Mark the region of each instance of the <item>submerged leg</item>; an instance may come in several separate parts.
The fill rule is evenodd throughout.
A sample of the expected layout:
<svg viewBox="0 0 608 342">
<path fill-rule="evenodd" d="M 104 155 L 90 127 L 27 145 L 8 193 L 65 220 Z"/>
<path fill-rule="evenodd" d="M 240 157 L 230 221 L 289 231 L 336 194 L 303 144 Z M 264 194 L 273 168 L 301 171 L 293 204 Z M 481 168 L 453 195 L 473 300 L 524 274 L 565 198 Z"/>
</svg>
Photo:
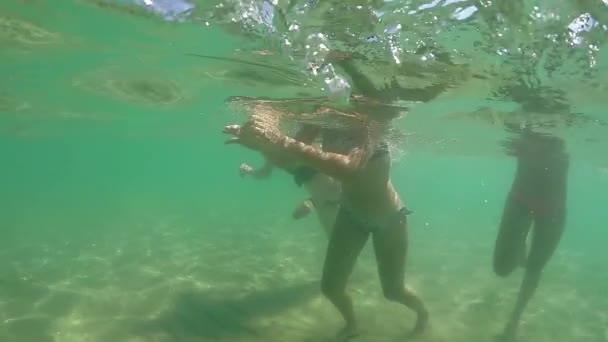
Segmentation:
<svg viewBox="0 0 608 342">
<path fill-rule="evenodd" d="M 532 221 L 532 217 L 529 209 L 518 200 L 519 199 L 510 193 L 506 201 L 494 249 L 493 266 L 495 273 L 501 277 L 505 277 L 512 273 L 518 265 L 524 264 L 526 249 L 526 239 L 530 229 Z"/>
<path fill-rule="evenodd" d="M 516 304 L 504 331 L 503 336 L 506 341 L 514 340 L 517 332 L 522 315 L 527 305 L 533 296 L 538 286 L 543 271 L 546 265 L 554 253 L 560 241 L 565 225 L 565 214 L 561 212 L 551 217 L 541 217 L 535 223 L 534 232 L 530 251 L 526 265 L 526 270 L 520 288 Z"/>
<path fill-rule="evenodd" d="M 329 238 L 331 237 L 339 208 L 339 203 L 325 203 L 316 208 L 315 207 L 319 221 L 327 236 Z"/>
<path fill-rule="evenodd" d="M 413 330 L 413 334 L 421 334 L 425 329 L 428 322 L 428 312 L 422 300 L 411 290 L 405 286 L 404 277 L 408 243 L 407 230 L 407 221 L 404 215 L 391 224 L 373 233 L 373 240 L 378 269 L 384 296 L 389 300 L 403 304 L 412 310 L 417 314 L 417 319 Z"/>
<path fill-rule="evenodd" d="M 344 210 L 340 210 L 337 217 L 328 245 L 324 263 L 321 286 L 322 292 L 332 303 L 338 310 L 346 322 L 344 329 L 339 333 L 338 339 L 345 340 L 357 334 L 357 326 L 352 301 L 346 292 L 346 284 L 352 272 L 357 258 L 365 244 L 370 234 L 361 229 L 357 229 L 356 224 Z"/>
</svg>

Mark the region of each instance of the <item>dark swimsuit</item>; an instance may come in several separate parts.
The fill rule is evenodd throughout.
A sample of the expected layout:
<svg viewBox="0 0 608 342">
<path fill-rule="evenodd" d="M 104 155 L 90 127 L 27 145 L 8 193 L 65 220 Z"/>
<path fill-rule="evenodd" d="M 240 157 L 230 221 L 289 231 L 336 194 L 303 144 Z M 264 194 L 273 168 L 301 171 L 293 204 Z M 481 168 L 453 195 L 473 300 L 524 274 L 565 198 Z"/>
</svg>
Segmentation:
<svg viewBox="0 0 608 342">
<path fill-rule="evenodd" d="M 312 168 L 305 166 L 301 166 L 294 169 L 288 171 L 293 177 L 295 183 L 299 186 L 311 180 L 318 172 L 318 171 Z"/>
<path fill-rule="evenodd" d="M 315 169 L 305 166 L 301 166 L 294 169 L 288 171 L 293 177 L 294 181 L 298 186 L 302 186 L 305 183 L 309 181 L 319 172 Z M 321 204 L 324 206 L 331 205 L 339 205 L 341 201 L 333 200 L 326 200 L 322 203 L 318 203 L 311 197 L 306 200 L 311 202 L 314 207 L 319 208 Z"/>
<path fill-rule="evenodd" d="M 404 220 L 406 216 L 413 212 L 404 206 L 400 206 L 397 211 L 381 218 L 369 218 L 359 215 L 347 202 L 346 204 L 343 200 L 338 203 L 331 203 L 334 204 L 341 204 L 341 209 L 342 215 L 345 215 L 357 225 L 369 232 L 378 231 L 391 224 L 395 219 L 400 220 Z M 306 166 L 302 166 L 289 170 L 288 171 L 293 177 L 295 183 L 299 186 L 311 180 L 319 171 L 313 168 Z M 388 155 L 390 152 L 389 144 L 386 142 L 381 142 L 376 147 L 374 152 L 370 158 L 369 161 Z M 313 201 L 313 205 L 317 205 Z"/>
<path fill-rule="evenodd" d="M 371 233 L 379 231 L 394 223 L 396 220 L 400 221 L 405 221 L 407 215 L 413 212 L 403 205 L 399 205 L 398 209 L 394 212 L 382 217 L 367 217 L 367 215 L 361 215 L 346 201 L 342 200 L 341 204 L 340 215 L 344 215 L 349 220 L 366 232 Z M 381 142 L 376 147 L 374 152 L 368 161 L 372 161 L 383 156 L 387 156 L 390 152 L 389 144 L 386 142 Z"/>
</svg>

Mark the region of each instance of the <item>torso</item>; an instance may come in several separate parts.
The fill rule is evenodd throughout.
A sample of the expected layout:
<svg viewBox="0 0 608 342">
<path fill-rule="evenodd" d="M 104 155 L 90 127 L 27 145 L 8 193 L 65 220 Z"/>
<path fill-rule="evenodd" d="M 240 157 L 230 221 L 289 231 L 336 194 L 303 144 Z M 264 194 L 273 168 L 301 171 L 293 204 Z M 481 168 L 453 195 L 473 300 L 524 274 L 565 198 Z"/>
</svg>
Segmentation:
<svg viewBox="0 0 608 342">
<path fill-rule="evenodd" d="M 552 197 L 564 191 L 569 164 L 569 155 L 558 145 L 549 140 L 545 141 L 541 140 L 537 142 L 529 142 L 521 147 L 516 155 L 517 159 L 517 166 L 516 175 L 514 181 L 514 186 L 519 192 L 530 196 L 541 197 Z"/>
<path fill-rule="evenodd" d="M 400 209 L 401 205 L 401 201 L 390 180 L 391 155 L 389 145 L 383 142 L 375 146 L 374 150 L 364 166 L 352 181 L 343 183 L 343 201 L 347 203 L 352 208 L 363 214 L 372 217 L 378 216 L 381 217 Z"/>
<path fill-rule="evenodd" d="M 311 194 L 319 192 L 329 197 L 339 195 L 342 202 L 362 215 L 370 217 L 383 217 L 392 213 L 401 208 L 401 201 L 390 180 L 391 157 L 389 144 L 385 142 L 377 143 L 365 164 L 351 180 L 342 182 L 335 182 L 343 191 L 337 191 L 332 187 L 328 187 L 329 181 L 323 177 L 332 178 L 319 174 L 320 177 L 310 177 L 304 184 Z M 358 146 L 363 131 L 351 130 L 323 129 L 321 133 L 323 151 L 345 155 Z M 327 192 L 319 189 L 326 186 Z"/>
</svg>

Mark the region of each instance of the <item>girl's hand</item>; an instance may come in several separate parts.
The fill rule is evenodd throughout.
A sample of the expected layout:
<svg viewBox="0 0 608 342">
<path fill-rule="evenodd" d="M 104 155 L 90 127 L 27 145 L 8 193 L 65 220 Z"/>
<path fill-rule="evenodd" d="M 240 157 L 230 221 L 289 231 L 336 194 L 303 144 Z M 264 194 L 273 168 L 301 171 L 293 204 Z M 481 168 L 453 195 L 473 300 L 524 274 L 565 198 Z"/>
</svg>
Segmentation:
<svg viewBox="0 0 608 342">
<path fill-rule="evenodd" d="M 239 144 L 245 147 L 259 151 L 263 153 L 272 151 L 274 147 L 280 144 L 284 140 L 285 136 L 278 131 L 278 126 L 276 118 L 266 116 L 252 115 L 244 125 L 231 125 L 225 126 L 223 132 L 232 135 L 233 137 L 225 142 L 227 144 Z"/>
<path fill-rule="evenodd" d="M 244 163 L 240 166 L 239 170 L 240 176 L 243 177 L 247 176 L 248 175 L 253 174 L 256 170 L 252 167 Z"/>
</svg>

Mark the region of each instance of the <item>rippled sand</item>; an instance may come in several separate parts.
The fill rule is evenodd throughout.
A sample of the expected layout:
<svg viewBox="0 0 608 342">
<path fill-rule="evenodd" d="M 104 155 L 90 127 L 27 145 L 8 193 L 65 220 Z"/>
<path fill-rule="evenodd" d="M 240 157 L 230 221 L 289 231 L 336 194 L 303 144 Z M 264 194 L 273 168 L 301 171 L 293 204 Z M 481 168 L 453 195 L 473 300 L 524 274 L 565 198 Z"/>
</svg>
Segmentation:
<svg viewBox="0 0 608 342">
<path fill-rule="evenodd" d="M 155 218 L 148 211 L 139 222 L 104 222 L 105 229 L 83 227 L 76 233 L 53 227 L 48 235 L 15 234 L 4 244 L 0 255 L 5 261 L 0 269 L 0 340 L 10 342 L 79 341 L 328 341 L 341 325 L 338 313 L 319 294 L 318 283 L 325 238 L 313 219 L 298 224 L 282 218 L 271 220 L 270 225 L 249 222 L 241 218 L 232 218 L 219 227 L 218 219 L 195 225 L 177 217 Z M 488 341 L 501 329 L 515 298 L 520 273 L 504 281 L 494 277 L 490 269 L 488 235 L 476 241 L 461 241 L 445 238 L 437 240 L 434 231 L 419 227 L 412 234 L 412 246 L 407 277 L 410 284 L 422 294 L 432 312 L 432 328 L 420 341 Z M 546 276 L 546 280 L 524 317 L 520 341 L 605 341 L 608 315 L 605 311 L 606 300 L 576 284 L 578 256 L 563 251 L 557 255 Z M 405 309 L 382 298 L 370 246 L 364 250 L 350 285 L 364 334 L 355 341 L 402 341 L 413 323 L 413 315 Z"/>
</svg>

